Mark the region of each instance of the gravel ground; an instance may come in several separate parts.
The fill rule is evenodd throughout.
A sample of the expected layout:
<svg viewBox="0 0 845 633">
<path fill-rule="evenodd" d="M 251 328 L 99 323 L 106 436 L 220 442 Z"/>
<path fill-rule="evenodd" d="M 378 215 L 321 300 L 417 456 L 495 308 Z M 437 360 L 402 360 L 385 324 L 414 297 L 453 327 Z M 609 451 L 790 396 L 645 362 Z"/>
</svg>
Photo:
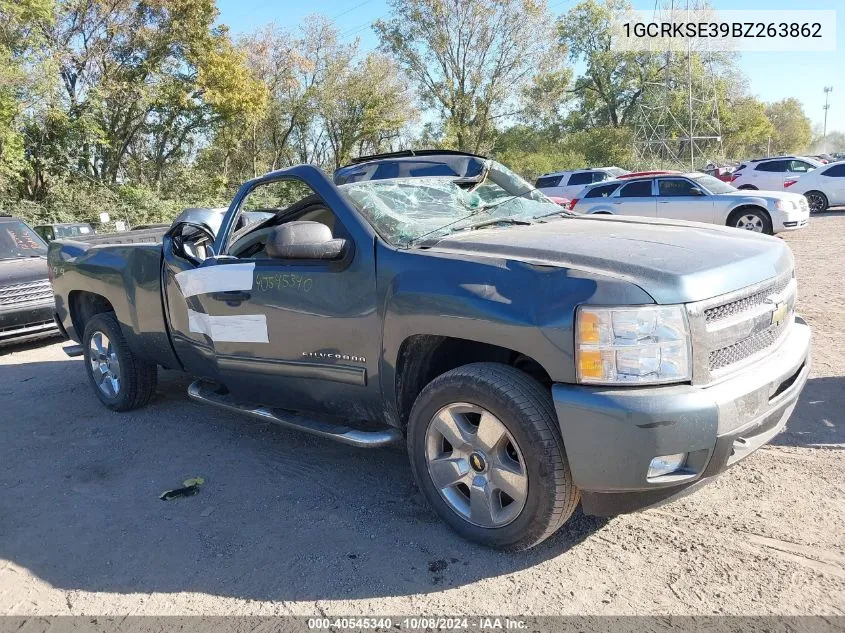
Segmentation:
<svg viewBox="0 0 845 633">
<path fill-rule="evenodd" d="M 177 373 L 161 372 L 158 398 L 146 409 L 126 414 L 112 414 L 100 406 L 87 384 L 81 360 L 65 358 L 60 343 L 32 344 L 5 351 L 0 364 L 0 614 L 169 614 L 582 614 L 845 614 L 845 423 L 845 269 L 843 265 L 844 212 L 832 212 L 812 220 L 809 228 L 786 237 L 797 257 L 801 311 L 814 328 L 814 371 L 788 428 L 773 442 L 694 495 L 654 510 L 601 521 L 579 515 L 549 542 L 525 554 L 502 554 L 465 543 L 438 521 L 415 491 L 405 455 L 399 450 L 359 451 L 189 402 L 185 394 L 188 380 Z M 162 503 L 158 494 L 194 475 L 206 478 L 199 496 Z"/>
</svg>

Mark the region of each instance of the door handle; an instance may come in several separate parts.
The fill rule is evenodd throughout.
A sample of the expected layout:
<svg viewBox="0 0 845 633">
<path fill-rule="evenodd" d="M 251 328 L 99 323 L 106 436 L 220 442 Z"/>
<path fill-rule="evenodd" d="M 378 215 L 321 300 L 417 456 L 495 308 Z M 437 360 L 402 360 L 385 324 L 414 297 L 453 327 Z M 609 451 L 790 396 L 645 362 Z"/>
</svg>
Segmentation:
<svg viewBox="0 0 845 633">
<path fill-rule="evenodd" d="M 671 201 L 658 201 L 659 204 L 667 204 Z"/>
<path fill-rule="evenodd" d="M 229 305 L 238 305 L 244 301 L 251 299 L 251 293 L 244 291 L 225 291 L 221 292 L 211 293 L 211 297 L 216 300 L 225 302 Z"/>
</svg>

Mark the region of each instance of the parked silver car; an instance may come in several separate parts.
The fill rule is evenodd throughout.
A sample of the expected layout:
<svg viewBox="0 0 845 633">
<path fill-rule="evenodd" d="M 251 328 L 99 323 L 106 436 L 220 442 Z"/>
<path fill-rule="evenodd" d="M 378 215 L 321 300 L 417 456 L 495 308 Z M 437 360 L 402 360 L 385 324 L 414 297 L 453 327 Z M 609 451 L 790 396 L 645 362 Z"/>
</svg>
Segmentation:
<svg viewBox="0 0 845 633">
<path fill-rule="evenodd" d="M 655 175 L 613 180 L 586 186 L 570 204 L 570 210 L 580 214 L 611 214 L 666 218 L 719 224 L 769 234 L 798 229 L 807 225 L 809 214 L 808 202 L 802 195 L 785 192 L 757 191 L 741 191 L 709 175 L 695 172 L 685 174 Z"/>
</svg>

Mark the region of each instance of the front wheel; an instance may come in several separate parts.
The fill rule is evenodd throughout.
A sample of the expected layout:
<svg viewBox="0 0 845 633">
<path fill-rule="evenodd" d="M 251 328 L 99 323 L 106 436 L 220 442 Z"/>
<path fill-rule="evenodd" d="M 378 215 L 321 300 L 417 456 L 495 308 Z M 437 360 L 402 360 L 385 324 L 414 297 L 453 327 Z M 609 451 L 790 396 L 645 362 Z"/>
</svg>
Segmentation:
<svg viewBox="0 0 845 633">
<path fill-rule="evenodd" d="M 805 194 L 811 214 L 812 213 L 819 213 L 825 211 L 829 205 L 829 201 L 825 194 L 819 191 L 810 191 Z"/>
<path fill-rule="evenodd" d="M 141 407 L 148 403 L 155 391 L 157 380 L 157 366 L 137 359 L 128 346 L 116 318 L 113 313 L 101 313 L 91 318 L 86 325 L 82 340 L 86 369 L 92 386 L 100 401 L 108 408 L 115 411 L 125 411 Z"/>
<path fill-rule="evenodd" d="M 769 235 L 773 234 L 772 224 L 768 214 L 762 211 L 754 209 L 742 209 L 733 213 L 728 221 L 728 225 L 736 228 Z"/>
<path fill-rule="evenodd" d="M 440 517 L 465 538 L 484 545 L 509 550 L 525 550 L 548 538 L 572 515 L 579 501 L 579 492 L 573 483 L 550 393 L 531 377 L 512 367 L 494 363 L 476 363 L 457 368 L 438 377 L 421 392 L 412 409 L 408 431 L 408 448 L 412 469 L 418 486 Z"/>
</svg>

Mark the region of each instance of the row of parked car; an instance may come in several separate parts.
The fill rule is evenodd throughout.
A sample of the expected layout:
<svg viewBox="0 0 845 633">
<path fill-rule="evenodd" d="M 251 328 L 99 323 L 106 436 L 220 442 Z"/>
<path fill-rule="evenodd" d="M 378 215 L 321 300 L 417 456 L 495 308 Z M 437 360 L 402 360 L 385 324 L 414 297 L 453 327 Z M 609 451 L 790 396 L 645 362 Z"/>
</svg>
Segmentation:
<svg viewBox="0 0 845 633">
<path fill-rule="evenodd" d="M 536 181 L 535 186 L 546 195 L 570 200 L 612 196 L 618 198 L 655 198 L 655 204 L 666 204 L 666 208 L 655 206 L 653 213 L 650 200 L 622 201 L 615 209 L 604 205 L 581 206 L 577 211 L 588 213 L 612 213 L 674 217 L 680 212 L 680 219 L 727 223 L 735 205 L 727 205 L 728 215 L 720 214 L 718 208 L 711 213 L 708 207 L 708 202 L 717 202 L 716 207 L 724 207 L 719 200 L 707 199 L 707 195 L 730 195 L 736 203 L 748 204 L 735 196 L 734 191 L 756 192 L 754 198 L 783 201 L 788 208 L 795 197 L 771 197 L 771 193 L 786 192 L 799 194 L 805 198 L 811 213 L 822 212 L 832 206 L 845 205 L 845 161 L 830 162 L 812 157 L 794 156 L 777 156 L 744 161 L 731 171 L 713 171 L 709 179 L 699 172 L 687 174 L 669 171 L 632 173 L 614 166 L 583 169 L 545 174 Z M 646 183 L 620 190 L 617 181 L 632 178 L 651 179 L 653 191 L 649 191 Z M 688 207 L 689 216 L 678 210 L 679 197 L 685 202 L 696 203 Z M 772 205 L 751 201 L 752 205 L 758 204 L 761 209 Z M 733 218 L 735 227 L 742 219 L 738 216 Z M 719 186 L 714 180 L 722 181 L 730 187 Z M 607 182 L 607 188 L 595 186 Z M 773 229 L 777 228 L 777 222 L 773 222 Z M 790 224 L 787 228 L 799 228 Z"/>
</svg>

